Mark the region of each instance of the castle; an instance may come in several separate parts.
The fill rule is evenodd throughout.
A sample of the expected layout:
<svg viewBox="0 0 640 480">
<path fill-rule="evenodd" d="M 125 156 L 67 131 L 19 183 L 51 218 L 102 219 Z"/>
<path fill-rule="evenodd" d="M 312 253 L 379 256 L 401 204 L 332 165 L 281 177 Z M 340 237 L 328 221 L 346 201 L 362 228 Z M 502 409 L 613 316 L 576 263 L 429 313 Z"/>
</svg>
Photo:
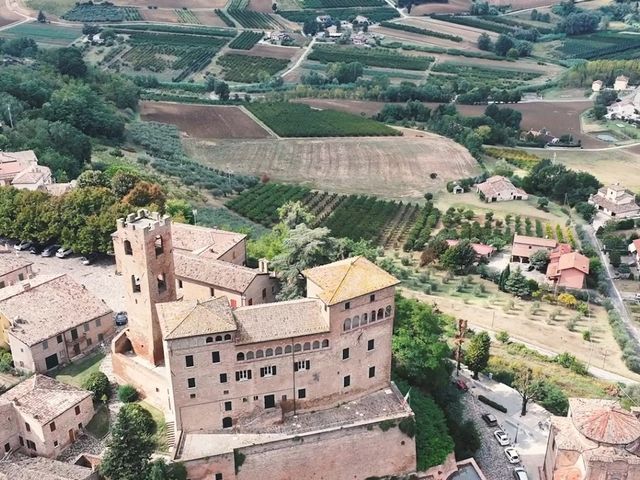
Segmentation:
<svg viewBox="0 0 640 480">
<path fill-rule="evenodd" d="M 363 479 L 374 476 L 401 475 L 416 471 L 415 444 L 411 428 L 404 428 L 414 421 L 410 407 L 390 380 L 395 287 L 399 281 L 363 257 L 355 257 L 303 271 L 307 284 L 307 298 L 274 303 L 275 284 L 264 260 L 258 270 L 245 267 L 245 236 L 217 230 L 172 223 L 170 218 L 143 210 L 119 220 L 113 238 L 118 270 L 125 284 L 129 326 L 115 337 L 112 344 L 114 372 L 121 382 L 136 384 L 150 402 L 162 409 L 175 432 L 173 460 L 184 462 L 191 480 L 210 479 Z"/>
</svg>

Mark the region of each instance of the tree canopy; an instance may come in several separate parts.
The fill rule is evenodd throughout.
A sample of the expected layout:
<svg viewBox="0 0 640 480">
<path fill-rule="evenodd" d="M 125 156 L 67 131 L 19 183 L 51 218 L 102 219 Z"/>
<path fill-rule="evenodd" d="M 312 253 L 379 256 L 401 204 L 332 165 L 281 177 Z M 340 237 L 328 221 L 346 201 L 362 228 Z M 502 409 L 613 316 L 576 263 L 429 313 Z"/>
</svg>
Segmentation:
<svg viewBox="0 0 640 480">
<path fill-rule="evenodd" d="M 465 363 L 473 373 L 473 378 L 478 379 L 478 373 L 487 367 L 490 355 L 490 350 L 491 340 L 487 332 L 483 331 L 473 336 L 464 355 Z"/>
</svg>

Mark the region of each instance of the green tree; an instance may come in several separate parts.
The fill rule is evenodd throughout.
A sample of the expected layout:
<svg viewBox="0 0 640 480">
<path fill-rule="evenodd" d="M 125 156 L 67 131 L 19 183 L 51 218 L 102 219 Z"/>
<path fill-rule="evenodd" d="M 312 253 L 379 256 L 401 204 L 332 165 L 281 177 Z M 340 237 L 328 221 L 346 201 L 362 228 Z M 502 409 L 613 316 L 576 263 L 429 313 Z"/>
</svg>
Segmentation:
<svg viewBox="0 0 640 480">
<path fill-rule="evenodd" d="M 13 224 L 13 236 L 17 238 L 30 240 L 41 243 L 46 243 L 55 240 L 59 237 L 61 228 L 61 219 L 59 214 L 59 210 L 49 194 L 41 191 L 35 191 L 21 190 L 16 197 L 15 207 L 17 211 Z"/>
<path fill-rule="evenodd" d="M 545 250 L 541 249 L 533 253 L 530 258 L 530 264 L 535 267 L 539 271 L 543 271 L 547 266 L 549 262 L 549 253 Z"/>
<path fill-rule="evenodd" d="M 187 471 L 182 463 L 171 463 L 167 464 L 163 459 L 159 459 L 150 463 L 149 468 L 149 472 L 145 480 L 187 480 Z"/>
<path fill-rule="evenodd" d="M 38 11 L 37 19 L 38 23 L 46 23 L 47 21 L 47 19 L 43 11 L 41 10 Z"/>
<path fill-rule="evenodd" d="M 549 201 L 546 197 L 539 197 L 537 203 L 537 208 L 546 211 L 547 207 L 548 207 Z"/>
<path fill-rule="evenodd" d="M 83 59 L 80 50 L 74 47 L 66 47 L 55 50 L 52 57 L 55 65 L 59 72 L 64 75 L 68 75 L 74 77 L 84 77 L 87 72 L 87 67 Z"/>
<path fill-rule="evenodd" d="M 477 42 L 479 50 L 490 51 L 493 49 L 493 43 L 490 37 L 487 33 L 482 33 L 479 37 Z"/>
<path fill-rule="evenodd" d="M 106 401 L 110 397 L 111 391 L 111 385 L 107 376 L 102 371 L 97 371 L 88 376 L 82 385 L 83 388 L 90 391 L 94 394 L 94 399 L 98 401 Z"/>
<path fill-rule="evenodd" d="M 506 283 L 510 275 L 510 267 L 508 264 L 503 271 L 502 269 L 498 282 L 498 286 L 499 290 L 504 291 L 506 291 L 505 288 Z"/>
<path fill-rule="evenodd" d="M 462 240 L 455 245 L 447 249 L 440 257 L 440 262 L 443 267 L 449 271 L 454 273 L 461 274 L 467 273 L 476 260 L 476 255 L 468 240 Z"/>
<path fill-rule="evenodd" d="M 466 365 L 472 370 L 474 379 L 478 379 L 478 373 L 487 367 L 490 355 L 490 350 L 491 340 L 487 332 L 484 331 L 477 334 L 472 338 L 466 351 L 464 357 Z"/>
<path fill-rule="evenodd" d="M 117 197 L 121 198 L 127 195 L 136 185 L 141 179 L 140 175 L 134 172 L 126 170 L 120 170 L 115 173 L 111 179 L 111 188 Z"/>
<path fill-rule="evenodd" d="M 102 171 L 94 170 L 86 170 L 80 174 L 80 175 L 77 179 L 77 185 L 79 188 L 94 187 L 105 187 L 105 188 L 110 186 L 110 181 L 108 177 Z"/>
<path fill-rule="evenodd" d="M 504 285 L 504 290 L 516 296 L 521 298 L 528 297 L 531 293 L 530 286 L 527 280 L 522 273 L 521 269 L 518 267 L 515 271 L 511 272 L 509 276 Z"/>
<path fill-rule="evenodd" d="M 304 207 L 300 201 L 293 202 L 288 201 L 276 210 L 281 223 L 288 229 L 294 228 L 300 224 L 311 224 L 316 218 Z"/>
<path fill-rule="evenodd" d="M 171 216 L 172 220 L 173 221 L 181 223 L 188 223 L 193 224 L 194 222 L 193 206 L 185 200 L 179 199 L 168 199 L 165 204 L 165 213 Z"/>
<path fill-rule="evenodd" d="M 161 187 L 157 184 L 144 181 L 139 181 L 134 187 L 122 200 L 123 202 L 135 207 L 148 207 L 152 210 L 162 212 L 164 211 L 166 196 Z"/>
<path fill-rule="evenodd" d="M 222 81 L 220 81 L 215 83 L 214 93 L 222 100 L 227 100 L 229 99 L 230 91 L 228 84 Z"/>
<path fill-rule="evenodd" d="M 506 56 L 509 51 L 515 46 L 513 39 L 507 35 L 500 34 L 494 45 L 494 50 L 496 54 L 502 56 Z"/>
<path fill-rule="evenodd" d="M 534 371 L 530 368 L 520 364 L 515 371 L 512 387 L 520 394 L 522 400 L 521 407 L 521 416 L 525 416 L 527 412 L 527 408 L 528 402 L 537 400 L 542 395 L 543 379 L 540 373 Z"/>
</svg>

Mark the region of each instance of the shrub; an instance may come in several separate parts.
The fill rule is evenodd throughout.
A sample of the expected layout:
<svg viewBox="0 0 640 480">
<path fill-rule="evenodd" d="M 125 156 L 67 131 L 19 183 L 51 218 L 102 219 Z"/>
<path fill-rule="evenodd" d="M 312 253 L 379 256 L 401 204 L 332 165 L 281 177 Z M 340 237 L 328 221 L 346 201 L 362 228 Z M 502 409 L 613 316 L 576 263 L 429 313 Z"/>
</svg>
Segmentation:
<svg viewBox="0 0 640 480">
<path fill-rule="evenodd" d="M 499 411 L 504 412 L 502 413 L 507 413 L 507 408 L 500 404 L 482 395 L 478 395 L 478 400 L 483 403 L 492 407 Z"/>
<path fill-rule="evenodd" d="M 117 396 L 119 400 L 124 403 L 132 403 L 138 400 L 139 396 L 137 390 L 131 385 L 123 385 L 118 388 Z"/>
<path fill-rule="evenodd" d="M 415 437 L 416 431 L 416 423 L 414 418 L 405 418 L 399 422 L 399 429 L 404 433 L 411 438 Z"/>
<path fill-rule="evenodd" d="M 107 401 L 111 394 L 111 385 L 109 379 L 103 372 L 97 371 L 88 376 L 82 385 L 83 388 L 92 392 L 95 400 L 102 401 Z"/>
<path fill-rule="evenodd" d="M 392 428 L 396 426 L 395 422 L 392 420 L 384 420 L 378 424 L 379 428 L 384 432 L 385 432 Z"/>
<path fill-rule="evenodd" d="M 0 372 L 5 373 L 9 372 L 12 368 L 12 363 L 13 361 L 11 353 L 8 350 L 0 349 Z"/>
<path fill-rule="evenodd" d="M 554 358 L 554 362 L 560 365 L 565 368 L 569 369 L 575 373 L 582 375 L 586 375 L 588 372 L 586 367 L 584 363 L 579 360 L 573 355 L 566 352 L 562 352 L 564 353 L 559 354 Z"/>
<path fill-rule="evenodd" d="M 582 332 L 582 336 L 583 340 L 587 341 L 591 341 L 591 334 L 590 330 L 586 330 Z"/>
<path fill-rule="evenodd" d="M 501 331 L 496 334 L 496 339 L 500 342 L 504 344 L 505 344 L 509 343 L 510 339 L 508 332 L 504 331 Z"/>
</svg>

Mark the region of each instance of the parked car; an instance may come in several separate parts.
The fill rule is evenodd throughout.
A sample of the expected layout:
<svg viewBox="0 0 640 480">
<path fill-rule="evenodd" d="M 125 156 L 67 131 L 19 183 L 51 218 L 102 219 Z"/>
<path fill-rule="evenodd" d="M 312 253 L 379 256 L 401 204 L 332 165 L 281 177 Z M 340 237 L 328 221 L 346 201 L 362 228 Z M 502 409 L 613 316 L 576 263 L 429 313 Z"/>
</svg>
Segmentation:
<svg viewBox="0 0 640 480">
<path fill-rule="evenodd" d="M 486 413 L 481 416 L 481 417 L 484 422 L 490 427 L 497 426 L 498 424 L 496 417 L 492 414 L 488 414 Z"/>
<path fill-rule="evenodd" d="M 14 249 L 18 251 L 22 251 L 30 249 L 32 245 L 32 242 L 28 241 L 21 241 L 21 242 L 14 245 Z"/>
<path fill-rule="evenodd" d="M 29 250 L 30 253 L 36 255 L 40 254 L 41 253 L 43 248 L 42 245 L 36 244 L 32 244 L 31 248 Z"/>
<path fill-rule="evenodd" d="M 527 473 L 524 468 L 520 467 L 514 468 L 513 475 L 516 480 L 529 480 L 528 474 Z"/>
<path fill-rule="evenodd" d="M 126 312 L 122 311 L 116 313 L 114 317 L 116 326 L 123 326 L 127 324 L 128 322 L 128 316 Z"/>
<path fill-rule="evenodd" d="M 57 251 L 55 255 L 59 258 L 65 258 L 73 254 L 73 250 L 69 248 L 61 247 L 57 250 Z"/>
<path fill-rule="evenodd" d="M 453 381 L 452 379 L 452 384 L 458 389 L 464 392 L 468 392 L 469 388 L 465 381 L 461 379 L 454 379 Z"/>
<path fill-rule="evenodd" d="M 509 437 L 503 430 L 499 429 L 494 432 L 494 436 L 497 440 L 500 445 L 502 446 L 506 446 L 510 445 L 510 441 Z"/>
<path fill-rule="evenodd" d="M 57 244 L 53 244 L 44 248 L 41 254 L 42 257 L 49 257 L 54 256 L 60 247 L 61 246 Z"/>
<path fill-rule="evenodd" d="M 516 449 L 512 447 L 508 447 L 504 449 L 504 452 L 509 462 L 509 463 L 514 464 L 520 463 L 520 460 L 519 455 Z"/>
<path fill-rule="evenodd" d="M 97 260 L 98 256 L 97 254 L 93 253 L 82 257 L 80 260 L 83 265 L 89 265 L 93 264 Z"/>
</svg>

